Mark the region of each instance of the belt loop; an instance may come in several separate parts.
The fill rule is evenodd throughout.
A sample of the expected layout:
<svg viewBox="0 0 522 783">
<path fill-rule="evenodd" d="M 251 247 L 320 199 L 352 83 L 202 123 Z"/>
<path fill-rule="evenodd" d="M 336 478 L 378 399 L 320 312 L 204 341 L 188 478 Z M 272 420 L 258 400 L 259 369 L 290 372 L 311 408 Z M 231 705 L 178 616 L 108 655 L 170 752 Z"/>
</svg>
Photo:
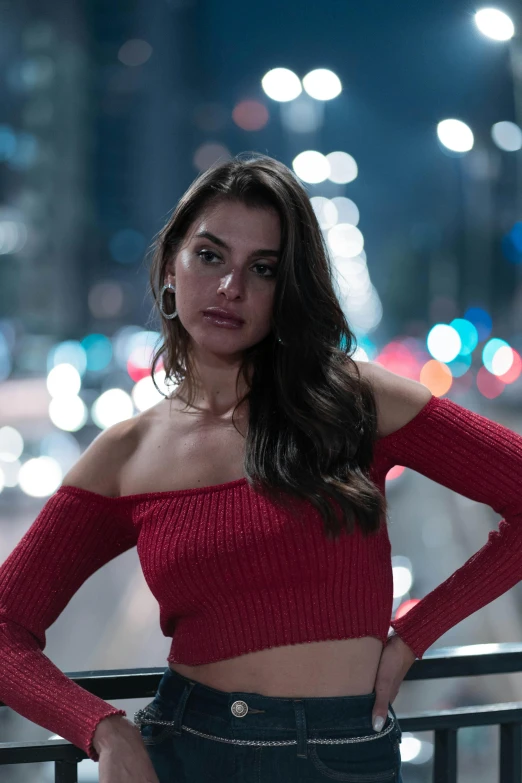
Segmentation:
<svg viewBox="0 0 522 783">
<path fill-rule="evenodd" d="M 300 758 L 308 758 L 307 735 L 306 717 L 302 700 L 293 700 L 293 703 L 296 717 L 297 739 L 297 756 Z"/>
<path fill-rule="evenodd" d="M 190 680 L 185 686 L 173 717 L 172 726 L 172 733 L 175 735 L 181 735 L 181 727 L 185 709 L 186 703 L 190 694 L 196 683 Z"/>
</svg>

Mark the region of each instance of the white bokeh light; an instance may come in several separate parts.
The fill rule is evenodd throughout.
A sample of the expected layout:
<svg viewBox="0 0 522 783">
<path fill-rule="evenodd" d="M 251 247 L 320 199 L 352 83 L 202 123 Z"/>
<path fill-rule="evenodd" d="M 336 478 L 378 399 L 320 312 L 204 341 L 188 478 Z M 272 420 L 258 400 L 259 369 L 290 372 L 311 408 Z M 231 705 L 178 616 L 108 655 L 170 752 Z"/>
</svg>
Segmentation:
<svg viewBox="0 0 522 783">
<path fill-rule="evenodd" d="M 358 168 L 355 159 L 347 153 L 342 151 L 335 151 L 328 154 L 326 157 L 330 165 L 330 174 L 328 178 L 333 182 L 337 184 L 346 184 L 353 181 L 358 176 Z"/>
<path fill-rule="evenodd" d="M 437 133 L 439 140 L 447 149 L 457 152 L 469 152 L 473 147 L 474 141 L 474 137 L 470 127 L 460 120 L 454 119 L 447 119 L 438 123 L 437 128 Z"/>
<path fill-rule="evenodd" d="M 88 411 L 86 406 L 82 399 L 76 395 L 54 397 L 49 404 L 49 417 L 53 424 L 60 429 L 69 432 L 75 432 L 81 429 L 87 423 L 88 417 Z"/>
<path fill-rule="evenodd" d="M 129 419 L 133 416 L 134 412 L 132 399 L 127 392 L 119 388 L 112 388 L 102 393 L 93 404 L 91 410 L 91 416 L 94 423 L 101 429 L 105 429 L 118 422 Z"/>
<path fill-rule="evenodd" d="M 436 324 L 429 332 L 427 338 L 427 347 L 432 357 L 437 360 L 445 363 L 453 361 L 458 355 L 462 347 L 461 337 L 455 328 L 446 324 Z"/>
<path fill-rule="evenodd" d="M 303 84 L 304 88 L 309 95 L 315 99 L 324 101 L 333 99 L 341 93 L 342 89 L 342 85 L 340 79 L 335 73 L 328 69 L 315 69 L 307 74 L 303 79 Z"/>
<path fill-rule="evenodd" d="M 22 491 L 27 495 L 31 497 L 47 497 L 57 490 L 61 483 L 62 479 L 62 472 L 58 463 L 50 457 L 42 456 L 43 457 L 33 458 L 28 460 L 21 466 L 18 476 L 18 483 Z"/>
<path fill-rule="evenodd" d="M 491 370 L 492 374 L 499 376 L 503 375 L 511 369 L 514 361 L 514 355 L 513 350 L 508 344 L 499 348 L 495 353 L 491 362 Z"/>
<path fill-rule="evenodd" d="M 0 461 L 7 462 L 15 462 L 19 459 L 23 452 L 24 446 L 24 441 L 22 436 L 18 430 L 11 426 L 5 425 L 7 426 L 0 427 Z"/>
<path fill-rule="evenodd" d="M 291 70 L 284 68 L 276 68 L 267 72 L 261 81 L 262 87 L 267 96 L 276 101 L 283 102 L 291 101 L 301 94 L 302 90 L 301 82 L 296 74 Z"/>
<path fill-rule="evenodd" d="M 515 27 L 510 17 L 502 11 L 496 8 L 485 8 L 475 12 L 475 23 L 482 34 L 494 40 L 501 41 L 512 39 L 515 33 Z"/>
<path fill-rule="evenodd" d="M 360 230 L 351 224 L 340 223 L 328 230 L 328 243 L 333 254 L 342 258 L 351 258 L 356 256 L 362 251 L 364 244 L 364 238 Z"/>
<path fill-rule="evenodd" d="M 134 404 L 138 411 L 144 411 L 156 404 L 163 399 L 162 395 L 156 389 L 150 375 L 139 380 L 134 386 L 132 390 L 131 395 Z M 158 370 L 154 375 L 156 384 L 163 394 L 168 395 L 172 393 L 173 388 L 165 385 L 165 370 Z"/>
<path fill-rule="evenodd" d="M 293 170 L 301 180 L 308 183 L 315 184 L 325 181 L 330 176 L 330 166 L 328 160 L 322 153 L 313 150 L 309 150 L 301 153 L 296 156 L 292 163 Z"/>
<path fill-rule="evenodd" d="M 355 226 L 359 223 L 360 215 L 359 210 L 354 201 L 345 197 L 341 196 L 332 198 L 331 201 L 337 210 L 338 216 L 338 222 L 347 223 Z"/>
<path fill-rule="evenodd" d="M 77 369 L 72 365 L 67 363 L 63 363 L 57 365 L 50 370 L 47 377 L 47 388 L 52 397 L 75 395 L 80 391 L 81 385 L 81 377 Z"/>
<path fill-rule="evenodd" d="M 518 125 L 509 121 L 503 121 L 495 123 L 492 127 L 491 132 L 492 138 L 496 145 L 502 150 L 511 152 L 520 150 L 522 147 L 522 131 Z"/>
<path fill-rule="evenodd" d="M 315 196 L 310 199 L 312 207 L 313 208 L 319 223 L 320 229 L 325 230 L 331 228 L 338 222 L 338 210 L 332 200 L 321 196 Z"/>
</svg>

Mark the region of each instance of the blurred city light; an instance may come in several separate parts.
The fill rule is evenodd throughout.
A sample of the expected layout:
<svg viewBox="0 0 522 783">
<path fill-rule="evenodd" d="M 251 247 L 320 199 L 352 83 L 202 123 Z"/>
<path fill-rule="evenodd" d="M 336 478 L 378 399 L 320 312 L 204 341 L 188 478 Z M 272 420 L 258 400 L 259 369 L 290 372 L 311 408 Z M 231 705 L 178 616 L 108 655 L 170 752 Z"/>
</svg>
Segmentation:
<svg viewBox="0 0 522 783">
<path fill-rule="evenodd" d="M 476 386 L 479 392 L 487 399 L 494 399 L 500 396 L 505 391 L 505 384 L 500 378 L 489 372 L 489 371 L 485 366 L 481 366 L 477 372 L 476 379 Z"/>
<path fill-rule="evenodd" d="M 137 410 L 141 412 L 158 403 L 164 398 L 157 390 L 152 380 L 152 376 L 149 375 L 144 377 L 135 384 L 131 393 L 132 399 Z M 165 370 L 158 370 L 154 376 L 156 384 L 162 394 L 168 396 L 174 390 L 175 386 L 168 388 L 165 384 Z"/>
<path fill-rule="evenodd" d="M 325 156 L 330 165 L 330 173 L 327 177 L 333 182 L 339 184 L 346 184 L 353 181 L 358 176 L 358 169 L 356 161 L 352 156 L 345 152 L 339 151 L 334 151 Z"/>
<path fill-rule="evenodd" d="M 257 131 L 263 128 L 267 125 L 269 118 L 269 114 L 265 105 L 258 101 L 252 100 L 244 100 L 235 105 L 232 114 L 233 120 L 237 126 L 247 131 Z"/>
<path fill-rule="evenodd" d="M 264 92 L 273 100 L 280 102 L 286 102 L 295 99 L 302 91 L 301 83 L 297 75 L 291 70 L 284 68 L 274 68 L 266 73 L 261 82 Z"/>
<path fill-rule="evenodd" d="M 330 100 L 338 96 L 342 90 L 342 85 L 338 76 L 333 72 L 327 69 L 315 69 L 304 76 L 302 81 L 305 91 L 314 99 L 323 101 Z"/>
<path fill-rule="evenodd" d="M 451 361 L 461 352 L 462 344 L 459 332 L 452 326 L 445 324 L 437 324 L 431 328 L 428 334 L 426 344 L 431 355 L 440 362 L 447 362 Z"/>
<path fill-rule="evenodd" d="M 472 323 L 477 330 L 479 343 L 485 340 L 490 336 L 492 328 L 492 320 L 490 315 L 483 308 L 477 307 L 470 307 L 464 314 L 464 318 Z"/>
<path fill-rule="evenodd" d="M 78 431 L 84 427 L 88 420 L 88 411 L 86 406 L 82 399 L 76 395 L 54 397 L 49 404 L 49 417 L 52 423 L 59 429 L 69 432 L 74 432 Z"/>
<path fill-rule="evenodd" d="M 324 105 L 310 98 L 307 94 L 303 93 L 293 100 L 280 104 L 280 115 L 282 126 L 288 131 L 292 133 L 299 134 L 310 133 L 317 130 L 322 126 L 324 119 Z"/>
<path fill-rule="evenodd" d="M 59 364 L 49 371 L 47 378 L 47 388 L 52 397 L 57 397 L 75 395 L 80 391 L 81 385 L 81 377 L 77 369 L 70 364 Z"/>
<path fill-rule="evenodd" d="M 484 346 L 482 352 L 482 360 L 484 365 L 489 372 L 495 375 L 501 375 L 509 370 L 513 362 L 513 353 L 511 348 L 507 342 L 498 338 L 491 338 Z M 495 366 L 500 370 L 495 373 Z M 497 357 L 501 351 L 499 358 Z"/>
<path fill-rule="evenodd" d="M 18 430 L 10 426 L 0 427 L 0 461 L 5 462 L 14 462 L 22 455 L 24 447 L 24 441 L 22 436 Z"/>
<path fill-rule="evenodd" d="M 331 198 L 331 202 L 335 207 L 337 211 L 337 222 L 346 223 L 356 226 L 358 225 L 360 217 L 359 209 L 353 200 L 342 196 Z"/>
<path fill-rule="evenodd" d="M 499 148 L 505 151 L 519 151 L 522 147 L 522 131 L 517 124 L 507 121 L 502 121 L 494 124 L 491 130 L 491 135 L 494 142 Z"/>
<path fill-rule="evenodd" d="M 512 20 L 507 14 L 496 8 L 485 8 L 475 12 L 475 22 L 481 33 L 490 38 L 499 41 L 505 41 L 511 39 L 515 33 L 515 28 Z"/>
<path fill-rule="evenodd" d="M 405 556 L 399 555 L 392 557 L 393 585 L 393 598 L 400 598 L 410 592 L 413 582 L 413 567 L 410 559 Z"/>
<path fill-rule="evenodd" d="M 18 476 L 18 483 L 22 491 L 27 495 L 31 497 L 40 498 L 50 496 L 60 486 L 62 478 L 62 473 L 60 467 L 56 461 L 49 457 L 42 456 L 42 457 L 28 459 L 20 468 Z"/>
<path fill-rule="evenodd" d="M 330 165 L 325 155 L 317 151 L 312 150 L 308 150 L 302 152 L 296 156 L 292 162 L 293 169 L 299 178 L 305 182 L 315 184 L 322 182 L 328 178 L 330 174 Z"/>
<path fill-rule="evenodd" d="M 364 238 L 360 230 L 356 226 L 349 224 L 339 223 L 328 230 L 328 244 L 333 254 L 342 258 L 352 258 L 358 255 L 363 250 L 364 244 Z M 358 269 L 366 271 L 366 264 L 358 265 Z"/>
<path fill-rule="evenodd" d="M 118 54 L 118 59 L 124 64 L 131 67 L 142 65 L 150 59 L 153 50 L 151 45 L 147 41 L 140 39 L 130 39 L 120 47 Z"/>
<path fill-rule="evenodd" d="M 322 230 L 326 230 L 336 225 L 338 218 L 338 210 L 333 200 L 320 196 L 313 196 L 310 200 L 313 209 L 317 218 L 319 225 Z"/>
<path fill-rule="evenodd" d="M 467 319 L 459 318 L 455 318 L 450 323 L 450 327 L 456 331 L 460 337 L 461 345 L 459 352 L 460 356 L 471 354 L 475 349 L 479 340 L 478 332 L 476 326 Z"/>
<path fill-rule="evenodd" d="M 67 340 L 57 344 L 49 351 L 47 359 L 47 367 L 49 372 L 54 367 L 61 364 L 66 364 L 74 366 L 82 377 L 87 369 L 87 355 L 85 349 L 79 341 L 75 340 Z"/>
<path fill-rule="evenodd" d="M 457 119 L 447 119 L 438 123 L 437 128 L 437 133 L 439 140 L 443 146 L 452 151 L 457 152 L 467 152 L 473 148 L 474 140 L 473 134 L 468 125 Z"/>
<path fill-rule="evenodd" d="M 116 423 L 131 418 L 134 414 L 133 404 L 130 395 L 122 389 L 116 388 L 112 388 L 102 393 L 94 402 L 91 409 L 91 416 L 92 420 L 100 429 L 104 430 Z"/>
<path fill-rule="evenodd" d="M 519 379 L 522 374 L 522 358 L 518 352 L 511 347 L 512 360 L 513 360 L 511 365 L 507 371 L 498 375 L 499 379 L 505 384 L 508 385 L 513 383 Z"/>
<path fill-rule="evenodd" d="M 81 344 L 86 353 L 87 363 L 87 370 L 91 372 L 99 372 L 108 368 L 112 358 L 113 351 L 111 341 L 105 334 L 95 333 L 89 335 L 82 339 Z"/>
<path fill-rule="evenodd" d="M 451 371 L 445 362 L 433 359 L 426 362 L 422 367 L 420 372 L 419 381 L 425 385 L 435 396 L 442 396 L 450 390 L 453 382 Z"/>
</svg>

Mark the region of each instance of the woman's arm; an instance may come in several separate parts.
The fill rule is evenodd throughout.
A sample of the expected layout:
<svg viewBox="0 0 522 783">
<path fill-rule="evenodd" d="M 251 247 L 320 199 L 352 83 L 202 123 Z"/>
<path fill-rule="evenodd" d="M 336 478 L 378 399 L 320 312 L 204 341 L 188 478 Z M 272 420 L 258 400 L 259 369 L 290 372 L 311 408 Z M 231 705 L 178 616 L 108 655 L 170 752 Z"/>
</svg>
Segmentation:
<svg viewBox="0 0 522 783">
<path fill-rule="evenodd" d="M 117 709 L 70 680 L 43 652 L 46 644 L 46 631 L 56 620 L 80 586 L 96 571 L 109 561 L 136 545 L 136 534 L 131 517 L 129 504 L 118 498 L 110 498 L 98 493 L 99 489 L 108 488 L 107 471 L 112 462 L 121 458 L 122 448 L 118 429 L 100 434 L 68 475 L 74 475 L 79 483 L 90 484 L 93 489 L 62 485 L 46 502 L 34 522 L 0 568 L 0 700 L 28 719 L 62 736 L 86 751 L 93 760 L 98 760 L 98 755 L 92 745 L 92 738 L 98 722 L 109 715 L 126 715 L 125 711 Z"/>
<path fill-rule="evenodd" d="M 486 504 L 503 517 L 497 529 L 489 534 L 487 543 L 450 577 L 420 601 L 406 614 L 390 624 L 418 658 L 446 631 L 508 590 L 522 580 L 522 437 L 517 433 L 448 399 L 432 396 L 415 416 L 397 429 L 376 442 L 376 458 L 384 459 L 387 469 L 397 465 L 408 467 L 468 498 Z M 386 407 L 386 394 L 393 395 L 385 386 L 380 385 L 381 405 Z M 393 383 L 401 385 L 398 375 Z"/>
</svg>

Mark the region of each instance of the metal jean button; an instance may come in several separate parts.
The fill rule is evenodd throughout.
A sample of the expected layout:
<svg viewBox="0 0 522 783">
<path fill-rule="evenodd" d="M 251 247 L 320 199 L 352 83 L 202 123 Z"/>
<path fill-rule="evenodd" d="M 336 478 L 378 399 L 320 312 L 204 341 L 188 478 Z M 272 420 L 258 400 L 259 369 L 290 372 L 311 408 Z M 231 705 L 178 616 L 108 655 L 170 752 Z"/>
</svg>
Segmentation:
<svg viewBox="0 0 522 783">
<path fill-rule="evenodd" d="M 248 712 L 248 706 L 245 702 L 241 700 L 236 700 L 231 706 L 231 710 L 232 714 L 236 717 L 240 717 L 241 718 L 246 716 Z"/>
</svg>

